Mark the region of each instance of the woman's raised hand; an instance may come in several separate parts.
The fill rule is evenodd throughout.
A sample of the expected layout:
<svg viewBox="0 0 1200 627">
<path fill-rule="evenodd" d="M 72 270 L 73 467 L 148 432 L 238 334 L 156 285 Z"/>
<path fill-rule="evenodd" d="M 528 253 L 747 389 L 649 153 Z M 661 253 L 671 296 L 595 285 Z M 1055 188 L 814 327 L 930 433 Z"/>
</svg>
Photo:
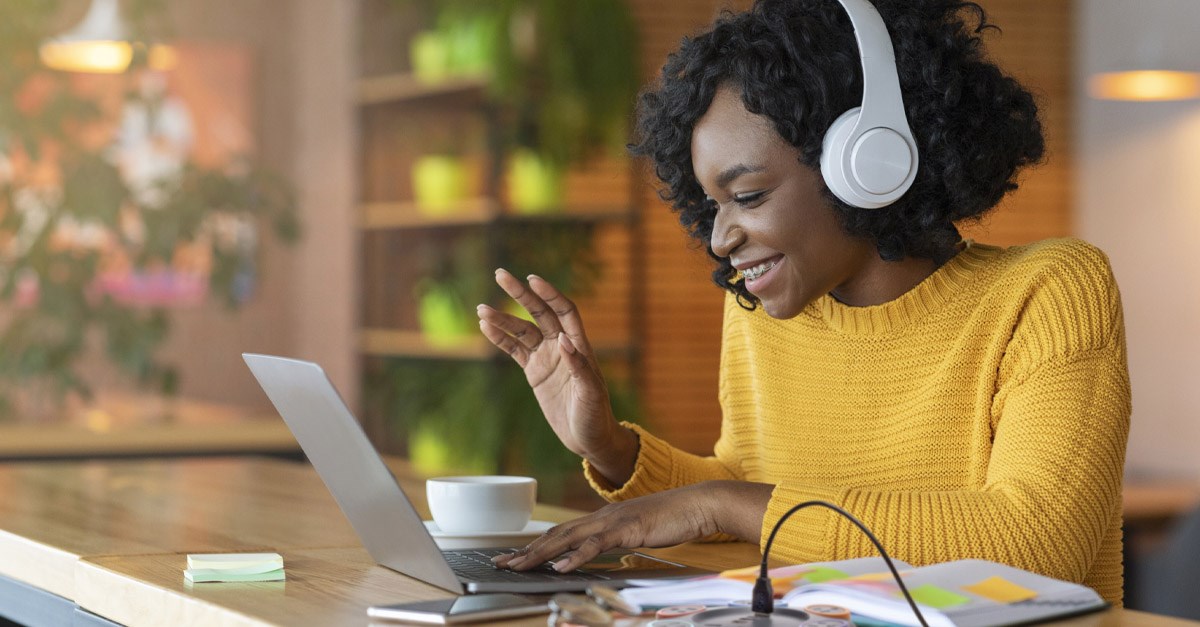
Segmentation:
<svg viewBox="0 0 1200 627">
<path fill-rule="evenodd" d="M 544 279 L 531 274 L 526 285 L 504 269 L 498 269 L 495 280 L 505 292 L 532 315 L 534 323 L 484 305 L 477 306 L 481 330 L 488 340 L 507 353 L 521 366 L 547 420 L 558 437 L 568 449 L 585 458 L 602 474 L 616 485 L 621 485 L 631 476 L 636 459 L 638 443 L 635 435 L 620 425 L 613 416 L 606 386 L 574 303 Z"/>
</svg>

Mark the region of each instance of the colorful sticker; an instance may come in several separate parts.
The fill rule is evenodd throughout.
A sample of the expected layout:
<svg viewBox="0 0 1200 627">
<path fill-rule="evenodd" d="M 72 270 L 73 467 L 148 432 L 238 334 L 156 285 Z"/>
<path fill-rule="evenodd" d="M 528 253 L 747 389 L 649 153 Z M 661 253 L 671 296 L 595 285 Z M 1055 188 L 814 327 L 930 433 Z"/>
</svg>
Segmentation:
<svg viewBox="0 0 1200 627">
<path fill-rule="evenodd" d="M 850 578 L 853 581 L 893 581 L 894 577 L 891 572 L 883 572 L 881 573 L 873 573 L 865 574 Z M 902 572 L 900 574 L 902 577 L 906 573 Z"/>
<path fill-rule="evenodd" d="M 808 583 L 820 583 L 833 580 L 844 579 L 848 577 L 847 573 L 832 568 L 822 567 L 814 567 L 803 576 Z"/>
<path fill-rule="evenodd" d="M 996 602 L 1004 604 L 1011 604 L 1035 598 L 1039 595 L 1035 591 L 1028 589 L 997 576 L 994 576 L 969 586 L 964 586 L 963 589 L 967 591 Z"/>
<path fill-rule="evenodd" d="M 931 584 L 925 584 L 908 590 L 916 602 L 939 610 L 965 604 L 970 602 L 970 598 Z M 897 592 L 899 596 L 903 597 L 902 593 Z"/>
</svg>

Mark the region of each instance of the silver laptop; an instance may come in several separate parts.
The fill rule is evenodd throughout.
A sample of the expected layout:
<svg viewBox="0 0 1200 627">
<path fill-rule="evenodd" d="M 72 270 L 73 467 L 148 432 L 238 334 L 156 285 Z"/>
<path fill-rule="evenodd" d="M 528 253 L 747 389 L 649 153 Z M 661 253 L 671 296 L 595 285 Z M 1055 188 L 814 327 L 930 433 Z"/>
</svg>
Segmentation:
<svg viewBox="0 0 1200 627">
<path fill-rule="evenodd" d="M 381 565 L 452 592 L 505 592 L 534 593 L 579 590 L 596 583 L 619 586 L 632 579 L 688 577 L 712 573 L 635 552 L 621 551 L 609 552 L 571 573 L 558 573 L 547 566 L 520 572 L 494 568 L 489 558 L 512 548 L 441 551 L 432 536 L 323 370 L 315 363 L 267 355 L 243 354 L 244 360 L 296 438 L 374 560 Z"/>
</svg>

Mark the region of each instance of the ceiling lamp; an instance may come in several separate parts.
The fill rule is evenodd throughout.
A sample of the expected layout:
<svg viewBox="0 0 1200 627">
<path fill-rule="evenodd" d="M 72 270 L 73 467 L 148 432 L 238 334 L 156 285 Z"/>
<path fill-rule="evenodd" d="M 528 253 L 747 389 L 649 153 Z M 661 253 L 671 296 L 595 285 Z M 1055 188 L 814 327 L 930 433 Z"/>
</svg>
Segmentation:
<svg viewBox="0 0 1200 627">
<path fill-rule="evenodd" d="M 1180 101 L 1200 98 L 1200 67 L 1196 63 L 1195 39 L 1184 36 L 1186 20 L 1180 16 L 1195 16 L 1195 0 L 1156 0 L 1152 2 L 1130 2 L 1126 0 L 1080 0 L 1077 14 L 1085 27 L 1099 33 L 1120 33 L 1119 37 L 1107 37 L 1090 42 L 1092 49 L 1083 51 L 1081 59 L 1087 66 L 1087 94 L 1095 99 L 1140 102 Z"/>
<path fill-rule="evenodd" d="M 135 46 L 143 45 L 129 41 L 129 32 L 120 15 L 118 0 L 93 0 L 88 11 L 81 22 L 71 30 L 42 44 L 38 52 L 45 66 L 62 71 L 100 73 L 120 73 L 128 69 L 133 58 Z M 148 64 L 155 69 L 168 69 L 173 63 L 175 56 L 170 48 L 160 45 L 153 45 L 148 52 Z"/>
<path fill-rule="evenodd" d="M 1095 98 L 1109 100 L 1138 101 L 1168 101 L 1200 98 L 1200 73 L 1168 70 L 1139 70 L 1133 71 L 1098 73 L 1089 79 L 1089 93 Z"/>
</svg>

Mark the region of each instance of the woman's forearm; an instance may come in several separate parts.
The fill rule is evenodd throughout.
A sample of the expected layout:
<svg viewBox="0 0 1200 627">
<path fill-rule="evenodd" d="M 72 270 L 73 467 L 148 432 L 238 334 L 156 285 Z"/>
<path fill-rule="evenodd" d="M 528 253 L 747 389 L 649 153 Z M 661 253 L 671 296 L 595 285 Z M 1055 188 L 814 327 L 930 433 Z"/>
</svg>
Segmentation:
<svg viewBox="0 0 1200 627">
<path fill-rule="evenodd" d="M 631 429 L 618 425 L 614 434 L 614 445 L 603 451 L 604 455 L 587 456 L 588 463 L 615 487 L 623 486 L 632 476 L 636 467 L 640 445 L 639 437 Z"/>
<path fill-rule="evenodd" d="M 743 481 L 718 480 L 706 482 L 706 492 L 710 495 L 709 508 L 720 532 L 736 537 L 747 542 L 760 543 L 762 522 L 775 486 L 769 484 Z"/>
</svg>

